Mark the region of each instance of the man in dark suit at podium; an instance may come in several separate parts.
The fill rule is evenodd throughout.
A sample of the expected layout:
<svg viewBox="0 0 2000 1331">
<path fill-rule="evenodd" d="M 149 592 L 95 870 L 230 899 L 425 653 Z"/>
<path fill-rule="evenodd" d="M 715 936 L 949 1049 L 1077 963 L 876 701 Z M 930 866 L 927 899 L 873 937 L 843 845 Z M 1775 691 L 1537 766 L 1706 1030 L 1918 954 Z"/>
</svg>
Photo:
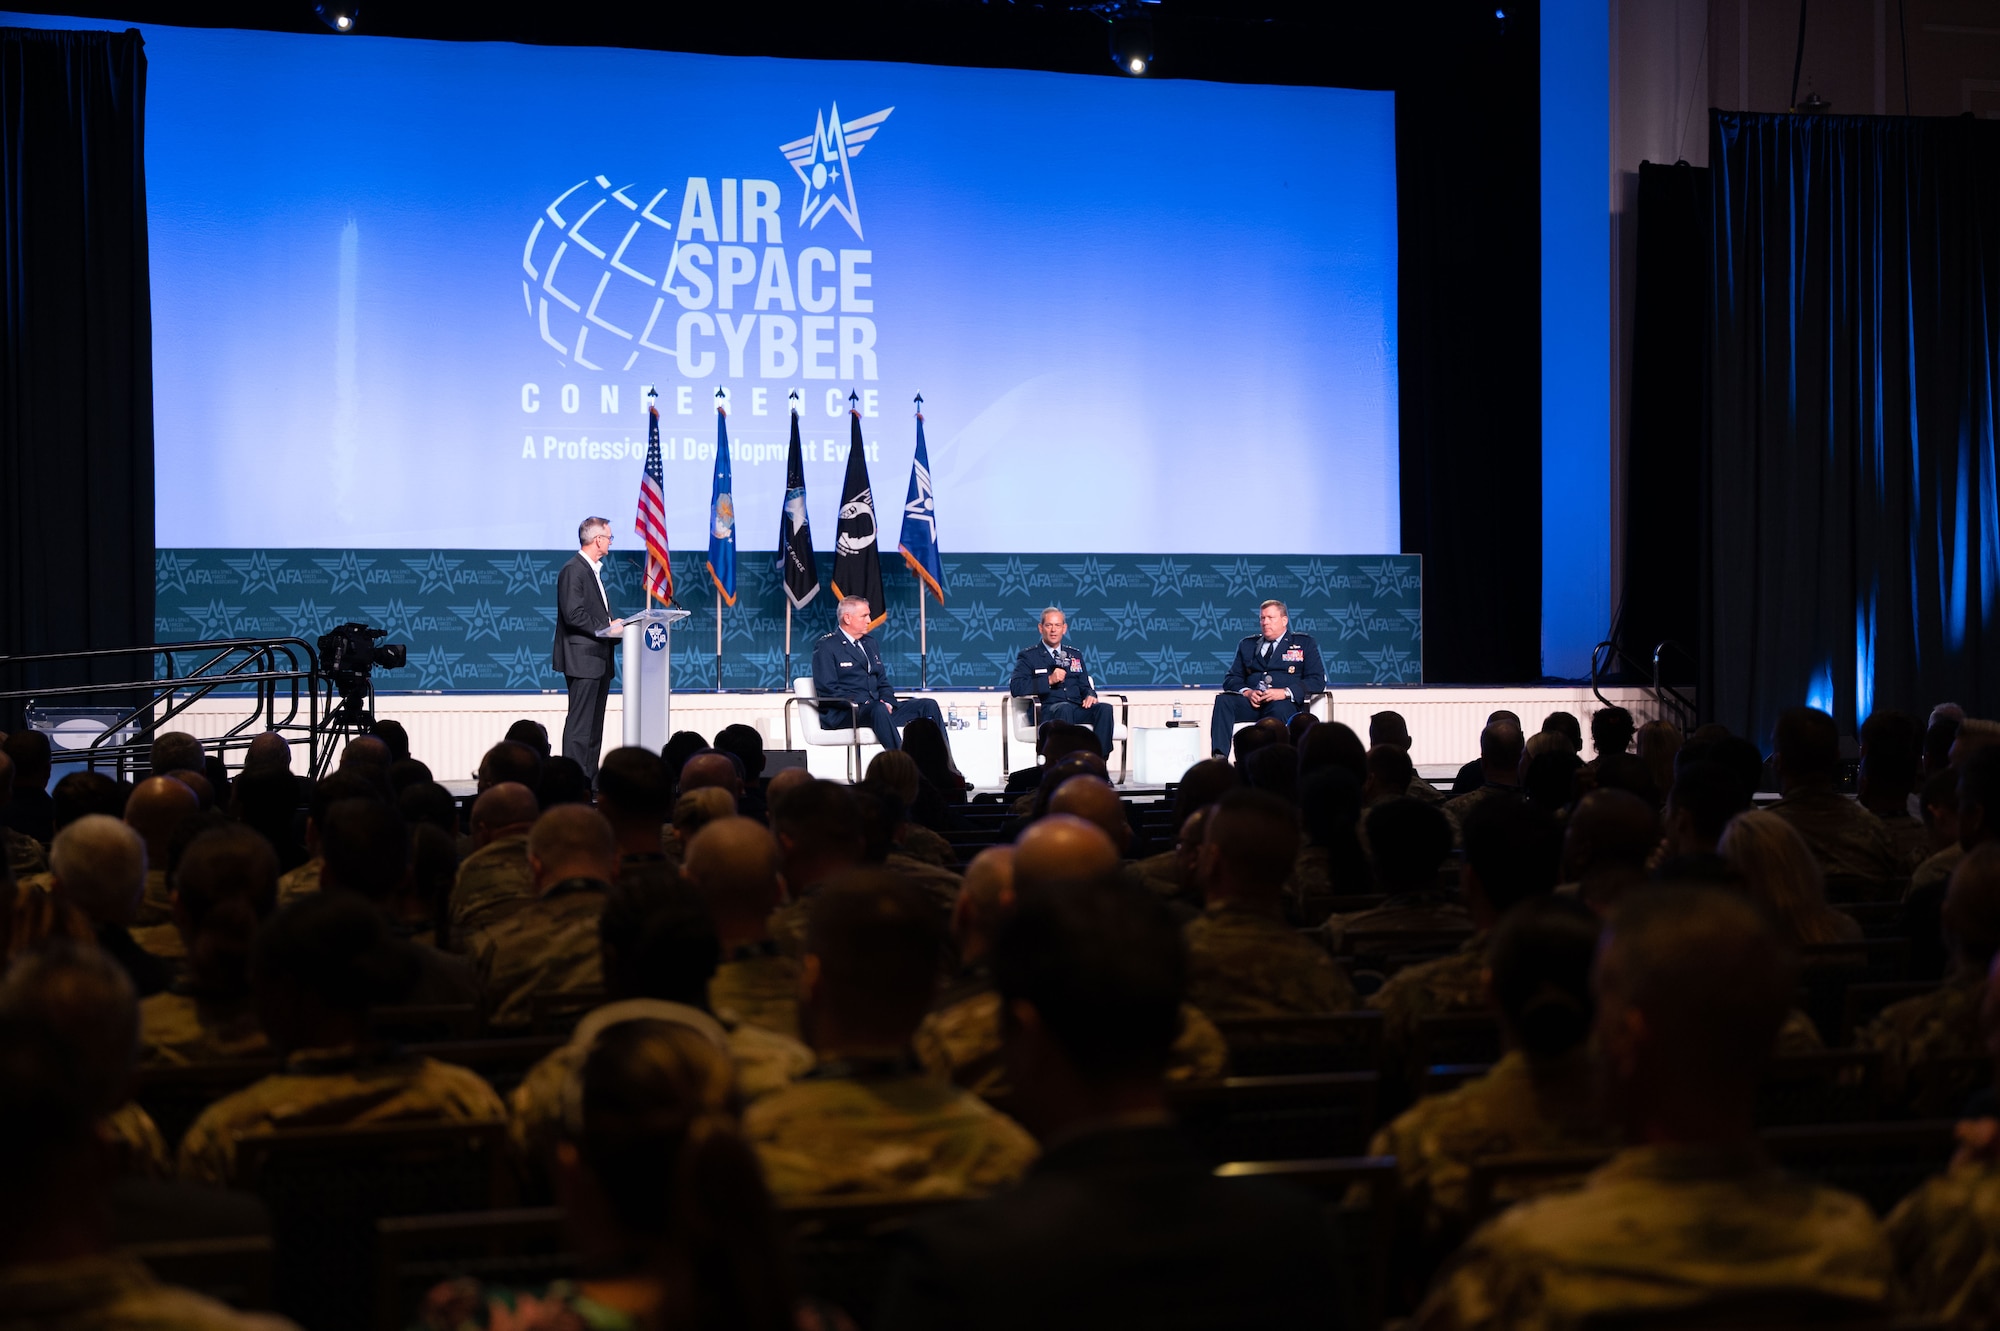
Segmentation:
<svg viewBox="0 0 2000 1331">
<path fill-rule="evenodd" d="M 1009 684 L 1012 697 L 1033 697 L 1042 700 L 1041 722 L 1071 722 L 1088 726 L 1096 733 L 1102 755 L 1110 754 L 1115 720 L 1114 709 L 1096 699 L 1083 654 L 1062 642 L 1068 625 L 1063 610 L 1052 607 L 1044 610 L 1038 624 L 1041 642 L 1020 652 Z"/>
<path fill-rule="evenodd" d="M 845 729 L 856 723 L 871 728 L 884 750 L 900 749 L 899 728 L 922 716 L 931 720 L 950 741 L 937 703 L 929 698 L 896 698 L 880 651 L 869 631 L 871 607 L 863 597 L 847 597 L 840 602 L 836 611 L 837 630 L 820 637 L 813 652 L 813 678 L 824 726 Z M 858 703 L 858 708 L 828 704 L 837 699 Z"/>
<path fill-rule="evenodd" d="M 1266 600 L 1259 607 L 1260 632 L 1242 639 L 1214 707 L 1211 724 L 1211 747 L 1214 755 L 1226 757 L 1231 751 L 1234 726 L 1242 722 L 1253 722 L 1267 716 L 1286 722 L 1303 707 L 1306 698 L 1326 688 L 1322 657 L 1313 636 L 1289 631 L 1288 610 L 1282 601 Z"/>
<path fill-rule="evenodd" d="M 561 567 L 557 582 L 558 608 L 551 665 L 565 676 L 568 689 L 568 710 L 563 739 L 563 754 L 575 760 L 594 784 L 602 741 L 603 724 L 614 660 L 613 640 L 598 636 L 601 630 L 622 631 L 623 620 L 612 615 L 602 581 L 602 564 L 614 539 L 607 518 L 587 517 L 579 527 L 580 552 Z"/>
</svg>

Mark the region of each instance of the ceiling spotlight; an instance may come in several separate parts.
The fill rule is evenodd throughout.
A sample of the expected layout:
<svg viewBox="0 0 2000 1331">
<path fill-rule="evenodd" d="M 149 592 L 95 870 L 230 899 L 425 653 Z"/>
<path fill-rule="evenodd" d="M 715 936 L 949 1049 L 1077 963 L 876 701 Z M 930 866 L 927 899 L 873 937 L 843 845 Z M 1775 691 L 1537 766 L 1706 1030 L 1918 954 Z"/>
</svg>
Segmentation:
<svg viewBox="0 0 2000 1331">
<path fill-rule="evenodd" d="M 352 33 L 358 25 L 360 9 L 357 3 L 341 3 L 336 0 L 320 0 L 314 7 L 314 12 L 328 27 L 338 33 Z"/>
<path fill-rule="evenodd" d="M 1123 71 L 1135 76 L 1146 75 L 1154 60 L 1154 36 L 1150 19 L 1113 18 L 1110 22 L 1110 54 L 1113 62 Z"/>
</svg>

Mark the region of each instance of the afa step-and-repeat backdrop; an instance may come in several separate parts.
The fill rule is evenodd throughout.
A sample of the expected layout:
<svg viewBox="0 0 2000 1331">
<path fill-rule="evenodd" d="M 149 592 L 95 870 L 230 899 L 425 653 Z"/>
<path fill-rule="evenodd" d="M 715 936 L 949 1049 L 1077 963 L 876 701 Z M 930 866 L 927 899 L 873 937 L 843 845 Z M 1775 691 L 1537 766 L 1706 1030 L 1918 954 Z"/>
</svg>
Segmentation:
<svg viewBox="0 0 2000 1331">
<path fill-rule="evenodd" d="M 967 555 L 943 560 L 948 603 L 927 606 L 929 683 L 933 688 L 1005 687 L 1017 651 L 1033 642 L 1041 609 L 1058 605 L 1101 688 L 1217 687 L 1241 637 L 1257 631 L 1258 605 L 1269 597 L 1287 602 L 1293 628 L 1317 635 L 1331 685 L 1413 684 L 1422 682 L 1421 562 L 1417 556 Z M 472 550 L 167 550 L 157 553 L 157 636 L 160 642 L 282 635 L 314 640 L 329 628 L 351 620 L 384 630 L 410 648 L 408 667 L 376 675 L 377 690 L 542 690 L 564 686 L 550 666 L 556 576 L 568 552 Z M 737 605 L 723 608 L 722 688 L 783 689 L 785 595 L 770 552 L 739 555 Z M 700 552 L 674 554 L 675 585 L 690 616 L 673 636 L 675 687 L 716 688 L 716 605 Z M 900 558 L 883 562 L 889 619 L 878 631 L 895 685 L 911 690 L 919 683 L 917 583 Z M 822 590 L 793 619 L 793 673 L 809 673 L 811 643 L 832 628 L 831 553 L 819 556 Z M 614 551 L 605 564 L 606 587 L 615 610 L 643 609 L 639 554 Z"/>
</svg>

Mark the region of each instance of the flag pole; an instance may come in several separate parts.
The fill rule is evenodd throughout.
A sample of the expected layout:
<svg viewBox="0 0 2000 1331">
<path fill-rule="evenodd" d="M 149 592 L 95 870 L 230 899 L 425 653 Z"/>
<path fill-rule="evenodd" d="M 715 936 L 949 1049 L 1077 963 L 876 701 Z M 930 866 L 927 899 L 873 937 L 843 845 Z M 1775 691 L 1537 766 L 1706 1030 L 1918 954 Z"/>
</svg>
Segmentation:
<svg viewBox="0 0 2000 1331">
<path fill-rule="evenodd" d="M 791 687 L 790 665 L 792 650 L 792 608 L 789 596 L 787 594 L 785 608 L 784 680 L 782 685 L 788 692 Z"/>
<path fill-rule="evenodd" d="M 716 646 L 717 680 L 715 689 L 719 694 L 722 690 L 723 630 L 722 620 L 723 604 L 721 589 L 718 584 L 715 591 L 716 601 Z"/>
</svg>

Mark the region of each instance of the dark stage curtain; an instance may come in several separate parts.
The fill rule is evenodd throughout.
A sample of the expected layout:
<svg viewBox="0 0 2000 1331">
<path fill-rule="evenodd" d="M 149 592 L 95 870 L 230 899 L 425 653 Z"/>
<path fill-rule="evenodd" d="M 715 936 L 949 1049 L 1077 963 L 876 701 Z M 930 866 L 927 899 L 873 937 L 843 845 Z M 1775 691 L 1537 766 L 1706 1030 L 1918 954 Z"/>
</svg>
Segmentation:
<svg viewBox="0 0 2000 1331">
<path fill-rule="evenodd" d="M 143 152 L 145 58 L 139 33 L 0 30 L 0 304 L 6 323 L 0 362 L 0 655 L 151 644 L 154 613 L 154 486 L 150 301 Z M 0 687 L 45 686 L 60 680 L 0 670 Z M 0 714 L 0 728 L 19 720 Z"/>
<path fill-rule="evenodd" d="M 1995 413 L 2000 384 L 2000 125 L 1975 121 L 1712 113 L 1712 301 L 1704 670 L 1705 712 L 1762 741 L 1782 708 L 1807 702 L 1828 707 L 1846 732 L 1873 708 L 1896 707 L 1918 715 L 1947 697 L 1984 716 L 2000 707 L 2000 495 L 1996 490 Z"/>
<path fill-rule="evenodd" d="M 1708 171 L 1682 163 L 1670 166 L 1644 162 L 1639 167 L 1637 201 L 1637 277 L 1634 306 L 1629 445 L 1623 495 L 1624 562 L 1612 637 L 1632 660 L 1648 664 L 1663 641 L 1674 646 L 1661 656 L 1662 679 L 1669 684 L 1695 686 L 1695 647 L 1700 638 L 1698 580 L 1689 553 L 1699 546 L 1703 416 L 1701 388 L 1706 344 L 1708 251 Z"/>
<path fill-rule="evenodd" d="M 1529 13 L 1502 39 L 1494 33 L 1457 43 L 1425 39 L 1419 68 L 1407 72 L 1396 93 L 1399 232 L 1400 515 L 1403 551 L 1423 555 L 1424 677 L 1427 683 L 1532 683 L 1541 680 L 1542 553 L 1539 142 L 1537 36 Z M 1462 93 L 1467 86 L 1481 88 L 1479 110 L 1468 116 Z"/>
</svg>

